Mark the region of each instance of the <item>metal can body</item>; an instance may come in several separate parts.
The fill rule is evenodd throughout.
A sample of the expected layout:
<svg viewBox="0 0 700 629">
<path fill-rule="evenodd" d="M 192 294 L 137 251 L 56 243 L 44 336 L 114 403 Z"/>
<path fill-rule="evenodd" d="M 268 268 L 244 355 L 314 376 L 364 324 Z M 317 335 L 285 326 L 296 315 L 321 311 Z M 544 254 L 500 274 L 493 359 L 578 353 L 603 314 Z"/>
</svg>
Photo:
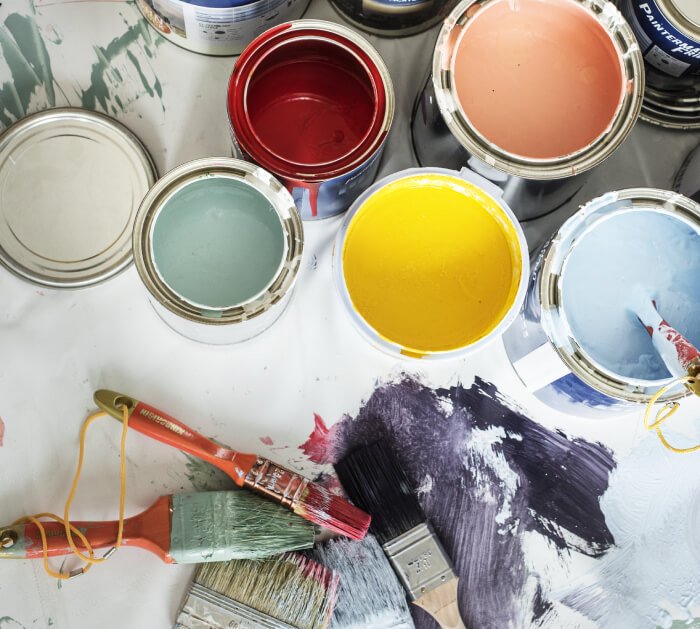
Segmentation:
<svg viewBox="0 0 700 629">
<path fill-rule="evenodd" d="M 227 158 L 206 158 L 184 164 L 169 172 L 154 185 L 143 200 L 136 217 L 133 238 L 134 256 L 136 267 L 154 308 L 160 317 L 173 329 L 184 336 L 197 341 L 213 344 L 228 344 L 243 341 L 260 334 L 280 317 L 290 299 L 299 269 L 303 247 L 303 225 L 290 195 L 279 182 L 263 169 L 243 161 Z M 184 292 L 171 280 L 158 259 L 159 235 L 155 232 L 168 204 L 193 186 L 217 181 L 232 182 L 264 201 L 279 228 L 280 238 L 280 256 L 268 280 L 242 300 L 231 303 L 207 303 Z M 205 206 L 189 203 L 196 210 L 177 218 L 186 229 L 196 234 L 198 217 L 207 213 Z M 241 260 L 241 268 L 254 272 L 255 260 Z M 174 251 L 179 264 L 191 264 L 186 254 Z M 225 269 L 216 273 L 226 280 L 231 274 Z M 208 255 L 209 247 L 203 246 L 199 248 Z M 216 208 L 216 215 L 220 216 L 221 208 Z M 201 281 L 206 282 L 210 279 L 206 275 Z"/>
<path fill-rule="evenodd" d="M 639 42 L 645 61 L 658 70 L 674 77 L 700 74 L 700 13 L 697 8 L 690 7 L 696 0 L 623 0 L 622 6 L 623 12 L 630 24 Z"/>
<path fill-rule="evenodd" d="M 257 36 L 271 26 L 300 18 L 308 6 L 310 0 L 137 0 L 137 5 L 146 19 L 163 37 L 180 46 L 197 53 L 219 56 L 231 56 L 240 54 L 247 45 Z"/>
<path fill-rule="evenodd" d="M 621 70 L 620 101 L 610 124 L 594 141 L 576 151 L 554 158 L 530 158 L 512 153 L 501 148 L 480 133 L 468 118 L 457 97 L 457 80 L 454 66 L 461 35 L 466 33 L 470 22 L 483 10 L 499 0 L 463 0 L 446 19 L 438 36 L 433 57 L 431 72 L 416 100 L 411 126 L 415 152 L 420 164 L 454 168 L 468 167 L 484 176 L 504 190 L 504 197 L 520 220 L 526 220 L 546 214 L 560 207 L 572 198 L 585 183 L 586 173 L 606 159 L 624 140 L 632 129 L 640 111 L 644 86 L 643 62 L 633 33 L 616 8 L 605 0 L 594 0 L 577 3 L 594 19 L 607 35 L 619 60 Z"/>
<path fill-rule="evenodd" d="M 337 289 L 345 311 L 363 338 L 375 347 L 395 357 L 426 360 L 437 360 L 461 357 L 477 350 L 501 336 L 516 317 L 526 295 L 527 279 L 529 275 L 529 262 L 524 234 L 515 216 L 503 199 L 501 190 L 482 177 L 467 169 L 460 172 L 438 168 L 415 168 L 401 171 L 385 177 L 363 192 L 357 199 L 346 216 L 336 238 L 333 254 L 333 273 Z M 447 350 L 426 350 L 406 346 L 382 334 L 365 318 L 354 302 L 346 275 L 345 249 L 357 217 L 374 195 L 380 195 L 393 186 L 405 182 L 432 177 L 445 178 L 471 186 L 490 199 L 496 211 L 497 220 L 507 234 L 512 250 L 514 273 L 512 298 L 487 333 L 475 340 Z M 435 303 L 422 303 L 421 307 L 430 310 L 441 310 Z M 437 205 L 427 203 L 426 212 Z M 449 275 L 449 271 L 443 269 L 443 275 Z M 424 271 L 415 271 L 418 277 Z M 389 252 L 383 252 L 384 257 L 389 256 Z"/>
<path fill-rule="evenodd" d="M 572 249 L 586 232 L 609 218 L 637 207 L 650 208 L 675 217 L 690 225 L 700 234 L 700 212 L 693 202 L 674 193 L 660 190 L 639 188 L 609 193 L 586 204 L 559 229 L 533 256 L 527 295 L 522 309 L 515 322 L 503 336 L 506 352 L 517 374 L 532 394 L 548 406 L 567 413 L 584 417 L 606 416 L 625 408 L 632 409 L 646 403 L 655 392 L 672 379 L 640 380 L 622 377 L 602 367 L 586 353 L 571 328 L 562 305 L 562 283 Z M 687 392 L 681 388 L 665 394 L 661 402 L 682 398 Z"/>
<path fill-rule="evenodd" d="M 344 18 L 358 28 L 382 36 L 406 36 L 421 32 L 428 29 L 446 16 L 459 0 L 329 0 L 332 4 Z"/>
<path fill-rule="evenodd" d="M 228 93 L 228 110 L 233 142 L 240 153 L 274 174 L 291 192 L 303 219 L 308 220 L 330 217 L 346 211 L 362 190 L 374 180 L 394 115 L 394 93 L 388 70 L 378 53 L 365 39 L 346 27 L 318 20 L 301 20 L 272 28 L 253 41 L 237 61 L 230 79 Z M 268 103 L 272 103 L 279 108 L 270 114 Z M 291 60 L 296 62 L 295 68 L 287 67 Z M 340 81 L 337 85 L 329 86 L 335 80 Z"/>
</svg>

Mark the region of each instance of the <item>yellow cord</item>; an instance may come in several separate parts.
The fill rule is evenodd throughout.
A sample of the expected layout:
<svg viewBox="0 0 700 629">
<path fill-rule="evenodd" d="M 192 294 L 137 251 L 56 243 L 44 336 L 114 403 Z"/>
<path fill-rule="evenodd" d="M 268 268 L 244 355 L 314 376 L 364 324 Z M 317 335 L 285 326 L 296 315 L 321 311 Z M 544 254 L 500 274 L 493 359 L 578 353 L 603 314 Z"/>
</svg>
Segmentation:
<svg viewBox="0 0 700 629">
<path fill-rule="evenodd" d="M 122 545 L 126 486 L 126 437 L 128 430 L 129 410 L 125 405 L 122 409 L 122 430 L 120 448 L 121 455 L 120 474 L 120 490 L 118 534 L 113 548 L 104 557 L 95 557 L 92 547 L 83 533 L 70 523 L 70 508 L 77 489 L 82 470 L 87 429 L 96 419 L 107 416 L 106 412 L 99 411 L 90 415 L 83 424 L 80 434 L 79 455 L 77 468 L 65 506 L 63 518 L 51 513 L 42 513 L 23 517 L 16 521 L 13 525 L 29 522 L 34 523 L 38 528 L 42 541 L 42 546 L 44 569 L 50 576 L 60 579 L 66 579 L 87 572 L 92 564 L 101 563 L 107 560 L 111 553 Z M 80 569 L 67 573 L 57 572 L 51 569 L 48 562 L 48 546 L 45 529 L 38 518 L 50 518 L 64 525 L 66 537 L 73 553 L 87 564 Z M 73 537 L 74 533 L 78 537 L 87 551 L 88 555 L 83 554 L 77 547 Z"/>
<path fill-rule="evenodd" d="M 678 402 L 670 402 L 664 405 L 658 412 L 654 421 L 649 424 L 649 418 L 654 405 L 662 395 L 672 388 L 679 384 L 694 385 L 698 382 L 697 378 L 691 375 L 687 375 L 671 382 L 663 387 L 652 396 L 647 405 L 644 417 L 644 425 L 647 430 L 655 430 L 657 435 L 664 446 L 669 450 L 676 453 L 691 453 L 700 450 L 700 444 L 687 448 L 678 448 L 669 443 L 663 434 L 660 426 L 671 417 L 678 409 L 680 405 Z"/>
</svg>

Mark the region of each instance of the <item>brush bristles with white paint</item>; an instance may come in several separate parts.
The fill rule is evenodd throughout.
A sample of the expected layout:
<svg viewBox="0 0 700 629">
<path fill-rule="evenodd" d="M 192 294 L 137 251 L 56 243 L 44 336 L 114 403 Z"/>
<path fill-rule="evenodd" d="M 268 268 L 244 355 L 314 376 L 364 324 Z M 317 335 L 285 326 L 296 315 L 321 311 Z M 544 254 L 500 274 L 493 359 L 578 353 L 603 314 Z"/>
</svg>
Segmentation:
<svg viewBox="0 0 700 629">
<path fill-rule="evenodd" d="M 198 629 L 226 627 L 239 627 L 243 629 L 323 629 L 327 627 L 335 604 L 338 584 L 338 575 L 326 567 L 311 559 L 298 554 L 289 553 L 275 558 L 261 561 L 251 561 L 247 560 L 205 564 L 200 566 L 175 625 L 184 629 Z"/>
<path fill-rule="evenodd" d="M 339 538 L 327 541 L 307 553 L 312 557 L 338 574 L 340 578 L 337 603 L 330 624 L 331 629 L 414 629 L 414 624 L 406 600 L 405 593 L 376 538 L 369 534 L 360 542 Z"/>
<path fill-rule="evenodd" d="M 398 463 L 392 451 L 381 442 L 376 442 L 352 452 L 334 466 L 340 480 L 352 501 L 372 515 L 371 530 L 377 537 L 412 602 L 426 611 L 435 618 L 443 629 L 464 629 L 457 602 L 457 587 L 458 579 L 452 567 L 451 562 L 428 523 L 410 482 Z"/>
</svg>

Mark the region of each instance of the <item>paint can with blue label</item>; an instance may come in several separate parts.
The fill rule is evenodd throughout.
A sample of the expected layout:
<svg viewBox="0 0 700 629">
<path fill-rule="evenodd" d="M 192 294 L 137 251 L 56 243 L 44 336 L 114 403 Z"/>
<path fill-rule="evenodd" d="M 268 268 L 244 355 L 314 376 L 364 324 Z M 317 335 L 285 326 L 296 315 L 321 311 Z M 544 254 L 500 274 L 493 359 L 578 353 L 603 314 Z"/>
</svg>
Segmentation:
<svg viewBox="0 0 700 629">
<path fill-rule="evenodd" d="M 239 342 L 260 334 L 280 317 L 290 299 L 299 269 L 303 246 L 303 225 L 289 192 L 273 177 L 256 165 L 229 158 L 206 158 L 184 164 L 167 173 L 147 193 L 137 213 L 133 236 L 133 246 L 135 265 L 156 312 L 172 329 L 191 339 L 212 344 L 223 344 Z"/>
<path fill-rule="evenodd" d="M 654 300 L 665 319 L 695 344 L 700 342 L 700 212 L 700 205 L 677 193 L 655 189 L 635 188 L 606 194 L 589 202 L 570 218 L 534 256 L 527 297 L 519 316 L 503 337 L 507 354 L 522 382 L 543 403 L 569 414 L 592 417 L 641 407 L 663 386 L 674 380 L 655 350 L 647 331 L 634 314 L 634 303 L 640 293 Z M 680 386 L 665 394 L 661 402 L 673 401 L 689 393 Z"/>
<path fill-rule="evenodd" d="M 272 28 L 254 40 L 236 61 L 229 83 L 227 105 L 233 140 L 240 153 L 278 177 L 291 193 L 304 220 L 324 218 L 344 212 L 374 180 L 394 114 L 394 92 L 388 70 L 377 51 L 361 36 L 347 27 L 320 20 L 301 20 Z"/>
<path fill-rule="evenodd" d="M 623 13 L 629 22 L 637 38 L 645 60 L 649 65 L 666 74 L 675 77 L 690 75 L 700 75 L 700 3 L 696 0 L 623 0 L 622 7 Z"/>
<path fill-rule="evenodd" d="M 453 8 L 459 0 L 330 0 L 331 4 L 341 15 L 345 19 L 357 28 L 382 36 L 407 36 L 426 30 L 443 19 Z"/>
<path fill-rule="evenodd" d="M 277 24 L 300 18 L 308 6 L 310 0 L 137 0 L 137 5 L 145 18 L 163 37 L 184 48 L 199 53 L 218 56 L 231 56 L 240 54 L 253 39 L 265 30 Z"/>
</svg>

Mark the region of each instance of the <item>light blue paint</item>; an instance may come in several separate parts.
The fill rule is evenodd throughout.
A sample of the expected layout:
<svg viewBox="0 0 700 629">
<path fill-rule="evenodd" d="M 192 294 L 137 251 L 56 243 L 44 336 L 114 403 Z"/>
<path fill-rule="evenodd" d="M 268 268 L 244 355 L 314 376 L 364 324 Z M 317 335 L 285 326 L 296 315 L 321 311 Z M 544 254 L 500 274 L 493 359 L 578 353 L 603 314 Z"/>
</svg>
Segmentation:
<svg viewBox="0 0 700 629">
<path fill-rule="evenodd" d="M 153 255 L 157 270 L 165 282 L 176 292 L 190 302 L 209 308 L 226 308 L 246 303 L 264 291 L 273 281 L 279 270 L 285 254 L 284 233 L 280 219 L 270 202 L 259 192 L 246 183 L 226 177 L 208 177 L 191 183 L 174 194 L 165 204 L 156 219 L 153 231 Z"/>
<path fill-rule="evenodd" d="M 659 311 L 666 320 L 697 346 L 700 342 L 700 235 L 685 223 L 666 214 L 642 209 L 635 211 L 616 214 L 600 222 L 576 243 L 562 272 L 563 307 L 575 339 L 592 359 L 605 368 L 622 377 L 646 380 L 658 380 L 670 377 L 669 372 L 654 349 L 650 337 L 631 310 L 641 290 L 656 300 Z"/>
</svg>

